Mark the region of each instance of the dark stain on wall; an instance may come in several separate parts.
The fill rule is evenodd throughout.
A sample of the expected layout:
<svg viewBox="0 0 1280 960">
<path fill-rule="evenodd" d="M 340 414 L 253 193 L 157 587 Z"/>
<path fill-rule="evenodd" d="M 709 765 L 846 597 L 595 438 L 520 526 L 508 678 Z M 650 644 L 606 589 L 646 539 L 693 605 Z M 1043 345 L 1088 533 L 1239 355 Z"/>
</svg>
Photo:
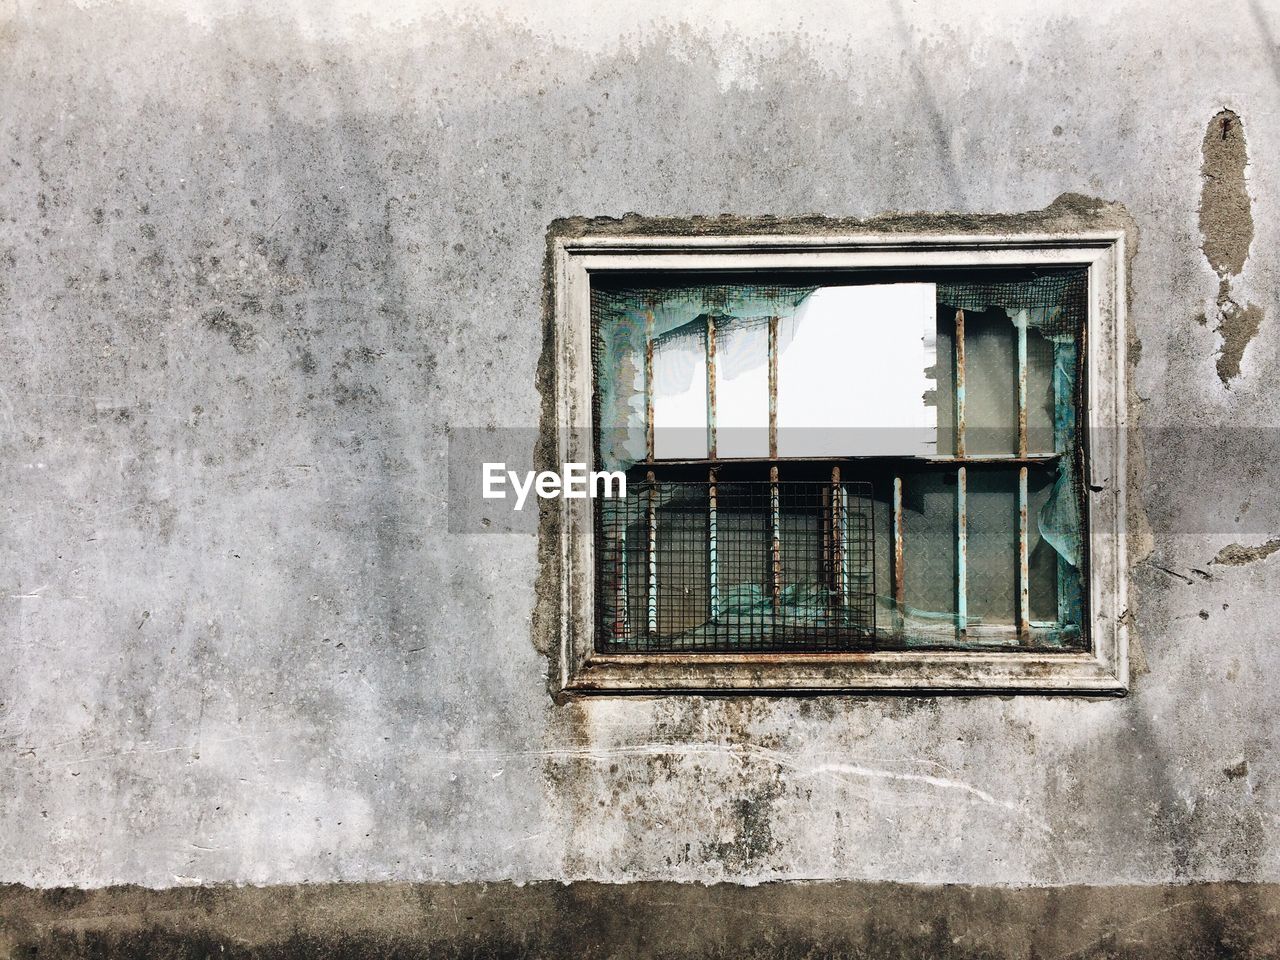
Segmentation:
<svg viewBox="0 0 1280 960">
<path fill-rule="evenodd" d="M 155 891 L 130 886 L 91 891 L 0 887 L 0 957 L 65 958 L 313 958 L 628 958 L 632 957 L 699 958 L 982 958 L 1234 958 L 1275 956 L 1280 947 L 1280 886 L 1219 883 L 1155 886 L 1008 888 L 847 882 L 771 884 L 753 887 L 656 882 L 621 885 L 540 883 L 525 884 L 373 884 L 186 888 Z"/>
<path fill-rule="evenodd" d="M 1220 277 L 1216 306 L 1215 328 L 1223 339 L 1216 364 L 1218 374 L 1225 386 L 1239 374 L 1245 348 L 1256 334 L 1263 316 L 1262 309 L 1253 303 L 1241 304 L 1232 295 L 1232 282 L 1244 269 L 1254 232 L 1251 204 L 1246 187 L 1247 150 L 1243 122 L 1234 111 L 1223 109 L 1209 121 L 1202 144 L 1202 186 L 1199 219 L 1205 257 Z M 1206 324 L 1209 317 L 1202 316 L 1199 321 Z"/>
</svg>

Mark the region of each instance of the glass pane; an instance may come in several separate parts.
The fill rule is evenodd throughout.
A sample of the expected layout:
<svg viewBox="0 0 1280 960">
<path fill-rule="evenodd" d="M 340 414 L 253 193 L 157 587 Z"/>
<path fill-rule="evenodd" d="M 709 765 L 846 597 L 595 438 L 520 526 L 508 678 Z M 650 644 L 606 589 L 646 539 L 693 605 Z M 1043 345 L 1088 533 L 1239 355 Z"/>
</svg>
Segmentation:
<svg viewBox="0 0 1280 960">
<path fill-rule="evenodd" d="M 783 589 L 794 595 L 798 591 L 813 591 L 823 582 L 822 539 L 827 533 L 823 508 L 829 501 L 819 499 L 819 485 L 780 484 L 780 549 L 782 564 L 781 577 Z"/>
<path fill-rule="evenodd" d="M 657 338 L 653 342 L 653 379 L 654 459 L 702 459 L 708 457 L 708 407 L 705 321 L 699 320 Z"/>
<path fill-rule="evenodd" d="M 931 626 L 953 628 L 956 603 L 956 473 L 950 469 L 903 475 L 904 559 L 904 592 L 908 611 L 906 629 L 909 634 Z"/>
<path fill-rule="evenodd" d="M 1002 309 L 979 313 L 965 313 L 966 397 L 966 450 L 968 454 L 1012 454 L 1017 452 L 1017 348 L 1016 329 Z"/>
<path fill-rule="evenodd" d="M 764 601 L 771 599 L 770 530 L 768 516 L 768 485 L 763 483 L 739 484 L 722 483 L 717 485 L 717 568 L 721 611 L 741 617 L 749 615 L 762 622 Z"/>
<path fill-rule="evenodd" d="M 936 450 L 939 456 L 950 456 L 955 454 L 955 384 L 954 373 L 955 357 L 954 352 L 955 308 L 943 305 L 937 307 L 936 330 L 936 361 L 933 373 L 936 382 L 935 399 L 937 406 L 937 421 L 938 425 Z"/>
<path fill-rule="evenodd" d="M 1028 452 L 1032 454 L 1054 452 L 1054 392 L 1053 385 L 1054 343 L 1046 338 L 1036 329 L 1032 327 L 1027 331 L 1027 348 L 1028 370 L 1027 383 L 1028 427 Z"/>
<path fill-rule="evenodd" d="M 1018 604 L 1018 529 L 1019 525 L 1018 476 L 1015 470 L 972 467 L 967 470 L 967 526 L 968 616 L 970 624 L 1016 624 Z"/>
<path fill-rule="evenodd" d="M 645 358 L 644 323 L 624 315 L 609 322 L 598 321 L 593 348 L 596 379 L 596 394 L 600 421 L 599 454 L 602 465 L 609 470 L 624 468 L 647 458 L 647 441 L 645 415 Z"/>
<path fill-rule="evenodd" d="M 1028 484 L 1029 498 L 1029 600 L 1031 621 L 1056 621 L 1058 605 L 1058 554 L 1042 536 L 1038 519 L 1041 511 L 1049 499 L 1057 472 L 1055 467 L 1029 468 Z"/>
<path fill-rule="evenodd" d="M 936 449 L 937 409 L 933 398 L 937 384 L 926 374 L 936 365 L 936 286 L 924 282 L 819 288 L 779 324 L 777 405 L 778 453 L 784 457 L 871 455 L 931 455 Z"/>
<path fill-rule="evenodd" d="M 668 485 L 671 497 L 657 509 L 657 540 L 658 634 L 665 637 L 677 635 L 707 621 L 709 605 L 708 582 L 708 508 L 706 485 Z"/>
<path fill-rule="evenodd" d="M 716 317 L 716 443 L 718 458 L 763 458 L 769 455 L 769 320 L 740 320 Z"/>
</svg>

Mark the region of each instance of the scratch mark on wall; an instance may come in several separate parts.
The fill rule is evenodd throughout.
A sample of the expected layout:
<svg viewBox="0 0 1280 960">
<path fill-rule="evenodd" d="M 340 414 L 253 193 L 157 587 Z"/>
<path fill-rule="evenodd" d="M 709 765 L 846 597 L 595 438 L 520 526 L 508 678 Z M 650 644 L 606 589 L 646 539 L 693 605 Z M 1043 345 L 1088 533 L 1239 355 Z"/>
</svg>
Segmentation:
<svg viewBox="0 0 1280 960">
<path fill-rule="evenodd" d="M 795 759 L 783 752 L 753 745 L 706 742 L 681 744 L 655 743 L 605 747 L 590 746 L 551 748 L 513 753 L 471 752 L 437 755 L 440 759 L 492 762 L 534 757 L 553 761 L 580 759 L 607 763 L 622 757 L 651 756 L 723 756 L 745 761 L 758 760 L 792 771 L 799 777 L 820 776 L 840 786 L 853 787 L 859 780 L 883 781 L 961 793 L 978 802 L 999 808 L 1031 824 L 1046 834 L 1053 834 L 1051 826 L 1019 803 L 1001 799 L 984 790 L 962 780 L 925 774 L 899 771 L 850 762 L 809 764 Z M 931 761 L 915 761 L 926 765 Z"/>
</svg>

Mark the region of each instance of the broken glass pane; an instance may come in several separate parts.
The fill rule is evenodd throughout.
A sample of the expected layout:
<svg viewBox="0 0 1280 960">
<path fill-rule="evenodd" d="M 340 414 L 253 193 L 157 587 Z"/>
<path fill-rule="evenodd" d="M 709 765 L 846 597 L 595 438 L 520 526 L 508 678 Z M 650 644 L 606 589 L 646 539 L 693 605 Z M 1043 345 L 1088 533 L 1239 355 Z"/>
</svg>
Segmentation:
<svg viewBox="0 0 1280 960">
<path fill-rule="evenodd" d="M 821 287 L 799 306 L 795 314 L 780 321 L 778 336 L 777 412 L 778 456 L 785 457 L 932 455 L 937 449 L 936 382 L 929 376 L 936 363 L 936 287 L 931 283 Z"/>
</svg>

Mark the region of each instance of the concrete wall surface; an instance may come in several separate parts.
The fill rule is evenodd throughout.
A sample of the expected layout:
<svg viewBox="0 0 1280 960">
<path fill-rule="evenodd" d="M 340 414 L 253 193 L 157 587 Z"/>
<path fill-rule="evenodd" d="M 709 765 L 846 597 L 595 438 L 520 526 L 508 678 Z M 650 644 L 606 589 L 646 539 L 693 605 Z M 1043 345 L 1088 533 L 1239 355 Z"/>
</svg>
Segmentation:
<svg viewBox="0 0 1280 960">
<path fill-rule="evenodd" d="M 623 10 L 592 3 L 292 3 L 0 1 L 0 881 L 37 888 L 238 883 L 825 880 L 1028 887 L 1280 882 L 1279 623 L 1280 225 L 1280 4 L 1262 0 L 1208 6 L 1188 0 L 1085 5 L 1069 2 L 654 2 Z M 1045 208 L 1120 204 L 1136 237 L 1130 280 L 1132 415 L 1142 432 L 1130 440 L 1132 689 L 1128 697 L 724 698 L 685 696 L 552 702 L 537 535 L 450 531 L 446 457 L 451 430 L 538 427 L 543 408 L 544 272 L 548 232 L 560 217 L 1017 213 Z"/>
</svg>

